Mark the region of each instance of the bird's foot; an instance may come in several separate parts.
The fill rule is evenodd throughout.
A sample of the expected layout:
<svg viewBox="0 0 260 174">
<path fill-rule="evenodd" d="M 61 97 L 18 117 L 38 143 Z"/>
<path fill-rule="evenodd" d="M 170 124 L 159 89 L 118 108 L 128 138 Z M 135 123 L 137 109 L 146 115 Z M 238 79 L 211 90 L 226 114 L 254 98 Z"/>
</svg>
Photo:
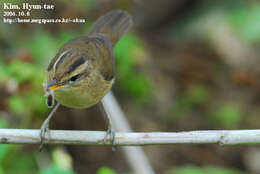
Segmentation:
<svg viewBox="0 0 260 174">
<path fill-rule="evenodd" d="M 109 142 L 111 143 L 113 151 L 114 149 L 115 151 L 115 131 L 112 125 L 110 123 L 109 126 L 106 132 L 104 139 L 104 143 L 106 143 L 109 138 Z"/>
<path fill-rule="evenodd" d="M 48 131 L 49 131 L 49 123 L 48 122 L 44 122 L 41 127 L 40 130 L 40 144 L 39 151 L 43 151 L 42 150 L 44 146 L 45 136 Z"/>
</svg>

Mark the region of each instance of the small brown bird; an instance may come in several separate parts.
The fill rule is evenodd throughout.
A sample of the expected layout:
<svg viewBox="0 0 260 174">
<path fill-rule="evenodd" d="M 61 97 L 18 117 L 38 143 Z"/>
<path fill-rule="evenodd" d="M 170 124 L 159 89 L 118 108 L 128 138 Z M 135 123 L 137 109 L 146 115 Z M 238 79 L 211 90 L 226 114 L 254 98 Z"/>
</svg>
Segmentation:
<svg viewBox="0 0 260 174">
<path fill-rule="evenodd" d="M 44 122 L 41 128 L 41 134 L 40 132 L 41 140 L 43 141 L 45 134 L 48 129 L 50 119 L 60 104 L 72 108 L 88 108 L 100 102 L 101 100 L 111 88 L 115 78 L 115 65 L 114 60 L 113 47 L 118 41 L 128 30 L 133 24 L 131 16 L 127 12 L 119 10 L 114 10 L 99 18 L 93 25 L 87 35 L 69 41 L 62 46 L 56 56 L 51 61 L 47 69 L 47 84 L 45 87 L 48 105 L 53 106 L 52 98 L 53 96 L 58 103 L 57 104 Z"/>
</svg>

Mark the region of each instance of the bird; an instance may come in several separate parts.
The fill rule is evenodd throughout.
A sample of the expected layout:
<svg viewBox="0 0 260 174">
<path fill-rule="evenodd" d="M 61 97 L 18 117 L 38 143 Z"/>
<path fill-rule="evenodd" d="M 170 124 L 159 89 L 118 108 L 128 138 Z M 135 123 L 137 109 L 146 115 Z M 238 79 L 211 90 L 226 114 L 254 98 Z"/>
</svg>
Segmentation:
<svg viewBox="0 0 260 174">
<path fill-rule="evenodd" d="M 132 16 L 128 12 L 121 10 L 112 10 L 103 16 L 99 17 L 95 23 L 92 26 L 86 35 L 70 40 L 61 47 L 56 55 L 50 62 L 47 68 L 47 81 L 44 85 L 44 89 L 46 96 L 46 102 L 49 107 L 54 107 L 53 109 L 43 123 L 40 130 L 41 146 L 43 145 L 46 132 L 49 130 L 49 122 L 59 106 L 62 105 L 70 108 L 81 109 L 88 108 L 99 103 L 102 99 L 111 89 L 115 80 L 115 64 L 113 48 L 120 39 L 129 29 L 133 24 Z M 109 135 L 110 137 L 110 141 L 114 142 L 114 132 L 112 128 L 111 120 L 109 118 L 109 124 L 106 136 L 104 142 Z M 54 98 L 57 104 L 54 106 Z"/>
</svg>

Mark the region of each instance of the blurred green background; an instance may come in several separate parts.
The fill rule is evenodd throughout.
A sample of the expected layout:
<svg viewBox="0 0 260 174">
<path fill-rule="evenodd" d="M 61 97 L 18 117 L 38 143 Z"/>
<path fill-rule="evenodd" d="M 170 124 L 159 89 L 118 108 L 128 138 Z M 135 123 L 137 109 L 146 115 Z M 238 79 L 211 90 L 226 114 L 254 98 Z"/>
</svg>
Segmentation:
<svg viewBox="0 0 260 174">
<path fill-rule="evenodd" d="M 123 37 L 114 48 L 116 60 L 116 81 L 113 90 L 135 131 L 176 131 L 222 129 L 257 129 L 260 125 L 260 85 L 259 81 L 260 73 L 259 67 L 260 25 L 260 5 L 259 1 L 225 0 L 218 1 L 192 0 L 185 0 L 181 1 L 173 0 L 78 0 L 72 1 L 52 0 L 47 3 L 55 5 L 55 10 L 48 12 L 41 10 L 32 10 L 31 15 L 36 18 L 58 18 L 62 17 L 85 18 L 87 23 L 79 24 L 4 24 L 2 18 L 0 25 L 0 128 L 29 128 L 38 129 L 50 110 L 46 107 L 42 84 L 45 80 L 46 74 L 45 70 L 49 62 L 58 51 L 59 47 L 69 40 L 86 34 L 89 28 L 98 17 L 113 9 L 124 9 L 133 15 L 135 25 L 128 34 Z M 120 150 L 114 152 L 108 147 L 62 146 L 46 146 L 45 150 L 40 153 L 37 145 L 0 145 L 0 174 L 49 174 L 53 173 L 62 174 L 81 174 L 85 173 L 108 174 L 131 174 L 131 169 Z M 251 146 L 221 147 L 214 145 L 189 145 L 185 146 L 159 146 L 143 147 L 157 174 L 234 174 L 259 173 L 260 148 Z M 83 110 L 76 110 L 63 107 L 58 110 L 50 127 L 54 129 L 95 130 L 105 130 L 107 124 L 97 106 Z M 2 0 L 0 12 L 3 13 L 3 2 L 11 2 L 17 5 L 24 2 L 20 0 Z M 33 4 L 45 4 L 43 0 L 29 2 Z"/>
</svg>

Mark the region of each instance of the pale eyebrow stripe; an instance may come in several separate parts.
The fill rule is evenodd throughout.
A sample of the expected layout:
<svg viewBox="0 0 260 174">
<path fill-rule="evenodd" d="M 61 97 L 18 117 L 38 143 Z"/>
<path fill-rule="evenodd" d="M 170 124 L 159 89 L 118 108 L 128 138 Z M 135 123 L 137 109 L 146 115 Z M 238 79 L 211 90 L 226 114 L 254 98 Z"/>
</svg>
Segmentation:
<svg viewBox="0 0 260 174">
<path fill-rule="evenodd" d="M 54 73 L 57 69 L 59 64 L 62 63 L 63 59 L 66 57 L 67 53 L 68 53 L 72 50 L 70 49 L 68 50 L 67 50 L 62 53 L 61 54 L 54 64 L 53 67 L 53 69 Z"/>
</svg>

